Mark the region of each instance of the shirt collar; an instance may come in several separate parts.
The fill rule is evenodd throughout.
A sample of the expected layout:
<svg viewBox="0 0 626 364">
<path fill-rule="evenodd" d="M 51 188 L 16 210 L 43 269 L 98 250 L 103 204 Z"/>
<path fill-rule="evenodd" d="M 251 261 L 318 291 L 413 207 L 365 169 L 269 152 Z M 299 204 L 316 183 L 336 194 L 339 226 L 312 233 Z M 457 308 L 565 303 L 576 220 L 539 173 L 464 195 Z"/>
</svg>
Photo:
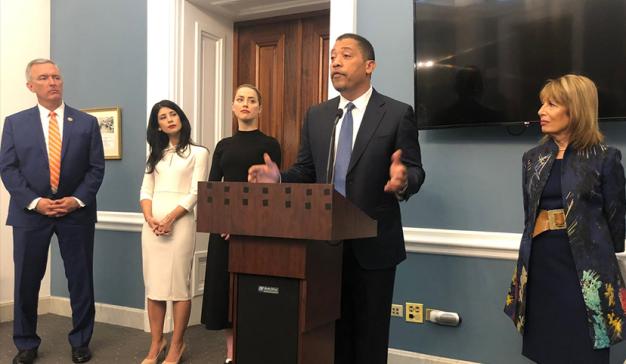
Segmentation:
<svg viewBox="0 0 626 364">
<path fill-rule="evenodd" d="M 355 105 L 355 109 L 359 110 L 362 112 L 364 112 L 367 105 L 372 94 L 373 90 L 372 86 L 370 85 L 369 89 L 364 93 L 356 99 L 351 101 L 340 95 L 339 109 L 345 109 L 346 105 L 351 102 Z"/>
<path fill-rule="evenodd" d="M 38 102 L 38 109 L 40 114 L 42 118 L 44 118 L 48 119 L 50 114 L 50 110 L 49 110 L 40 104 Z M 60 106 L 54 110 L 53 111 L 58 115 L 57 120 L 62 120 L 62 117 L 64 113 L 64 108 L 65 106 L 63 101 Z"/>
</svg>

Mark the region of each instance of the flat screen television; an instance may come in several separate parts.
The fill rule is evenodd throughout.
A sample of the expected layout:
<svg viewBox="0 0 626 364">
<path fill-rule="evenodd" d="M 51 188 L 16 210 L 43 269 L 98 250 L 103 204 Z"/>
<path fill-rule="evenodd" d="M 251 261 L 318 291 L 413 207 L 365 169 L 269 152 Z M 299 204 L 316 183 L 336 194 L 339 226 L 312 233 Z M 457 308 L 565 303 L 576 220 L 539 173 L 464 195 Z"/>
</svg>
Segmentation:
<svg viewBox="0 0 626 364">
<path fill-rule="evenodd" d="M 538 93 L 547 80 L 569 73 L 583 74 L 593 80 L 599 89 L 599 120 L 626 120 L 626 0 L 414 0 L 415 107 L 419 129 L 470 126 L 495 125 L 509 125 L 538 120 L 537 111 L 540 105 Z"/>
</svg>

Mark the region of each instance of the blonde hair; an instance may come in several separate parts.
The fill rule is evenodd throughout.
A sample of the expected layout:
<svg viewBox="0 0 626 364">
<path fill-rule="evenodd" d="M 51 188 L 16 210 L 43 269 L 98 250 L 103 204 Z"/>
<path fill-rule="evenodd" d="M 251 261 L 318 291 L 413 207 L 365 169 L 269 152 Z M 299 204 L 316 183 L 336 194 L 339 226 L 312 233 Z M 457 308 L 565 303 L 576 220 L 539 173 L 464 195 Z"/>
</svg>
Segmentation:
<svg viewBox="0 0 626 364">
<path fill-rule="evenodd" d="M 242 88 L 247 88 L 252 89 L 256 93 L 258 100 L 258 104 L 261 105 L 262 105 L 262 98 L 261 94 L 259 90 L 255 85 L 249 84 L 240 84 L 235 91 L 235 96 L 237 92 L 237 91 L 241 89 Z"/>
<path fill-rule="evenodd" d="M 570 134 L 569 144 L 575 149 L 580 150 L 586 149 L 603 141 L 604 137 L 599 129 L 598 120 L 598 96 L 597 89 L 593 81 L 584 76 L 568 74 L 555 79 L 549 79 L 538 96 L 542 102 L 549 100 L 565 107 L 570 120 L 569 130 Z M 542 142 L 546 141 L 551 137 L 547 135 L 542 138 Z"/>
</svg>

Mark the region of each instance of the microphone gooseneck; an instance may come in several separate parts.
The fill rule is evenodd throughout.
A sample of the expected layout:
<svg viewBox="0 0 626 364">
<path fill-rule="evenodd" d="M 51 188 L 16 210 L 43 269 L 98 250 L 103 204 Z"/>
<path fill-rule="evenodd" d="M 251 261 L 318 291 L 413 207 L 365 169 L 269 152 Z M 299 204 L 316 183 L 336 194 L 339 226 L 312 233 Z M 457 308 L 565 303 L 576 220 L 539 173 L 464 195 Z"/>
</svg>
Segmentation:
<svg viewBox="0 0 626 364">
<path fill-rule="evenodd" d="M 333 182 L 334 172 L 334 161 L 335 155 L 334 151 L 335 137 L 336 128 L 339 120 L 342 118 L 344 110 L 342 108 L 338 108 L 336 113 L 331 134 L 328 153 L 326 181 L 327 184 L 331 184 Z"/>
</svg>

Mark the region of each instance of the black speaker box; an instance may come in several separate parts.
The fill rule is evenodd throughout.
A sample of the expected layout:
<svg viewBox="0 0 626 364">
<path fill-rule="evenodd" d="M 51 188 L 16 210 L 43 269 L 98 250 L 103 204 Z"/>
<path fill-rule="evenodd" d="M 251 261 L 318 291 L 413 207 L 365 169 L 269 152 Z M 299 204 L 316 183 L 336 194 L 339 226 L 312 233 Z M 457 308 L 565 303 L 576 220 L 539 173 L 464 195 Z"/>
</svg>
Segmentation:
<svg viewBox="0 0 626 364">
<path fill-rule="evenodd" d="M 286 278 L 240 274 L 238 274 L 238 295 L 236 348 L 247 348 L 243 351 L 237 350 L 235 360 L 236 364 L 257 364 L 262 363 L 285 364 L 297 364 L 298 333 L 299 287 L 299 280 Z"/>
</svg>

